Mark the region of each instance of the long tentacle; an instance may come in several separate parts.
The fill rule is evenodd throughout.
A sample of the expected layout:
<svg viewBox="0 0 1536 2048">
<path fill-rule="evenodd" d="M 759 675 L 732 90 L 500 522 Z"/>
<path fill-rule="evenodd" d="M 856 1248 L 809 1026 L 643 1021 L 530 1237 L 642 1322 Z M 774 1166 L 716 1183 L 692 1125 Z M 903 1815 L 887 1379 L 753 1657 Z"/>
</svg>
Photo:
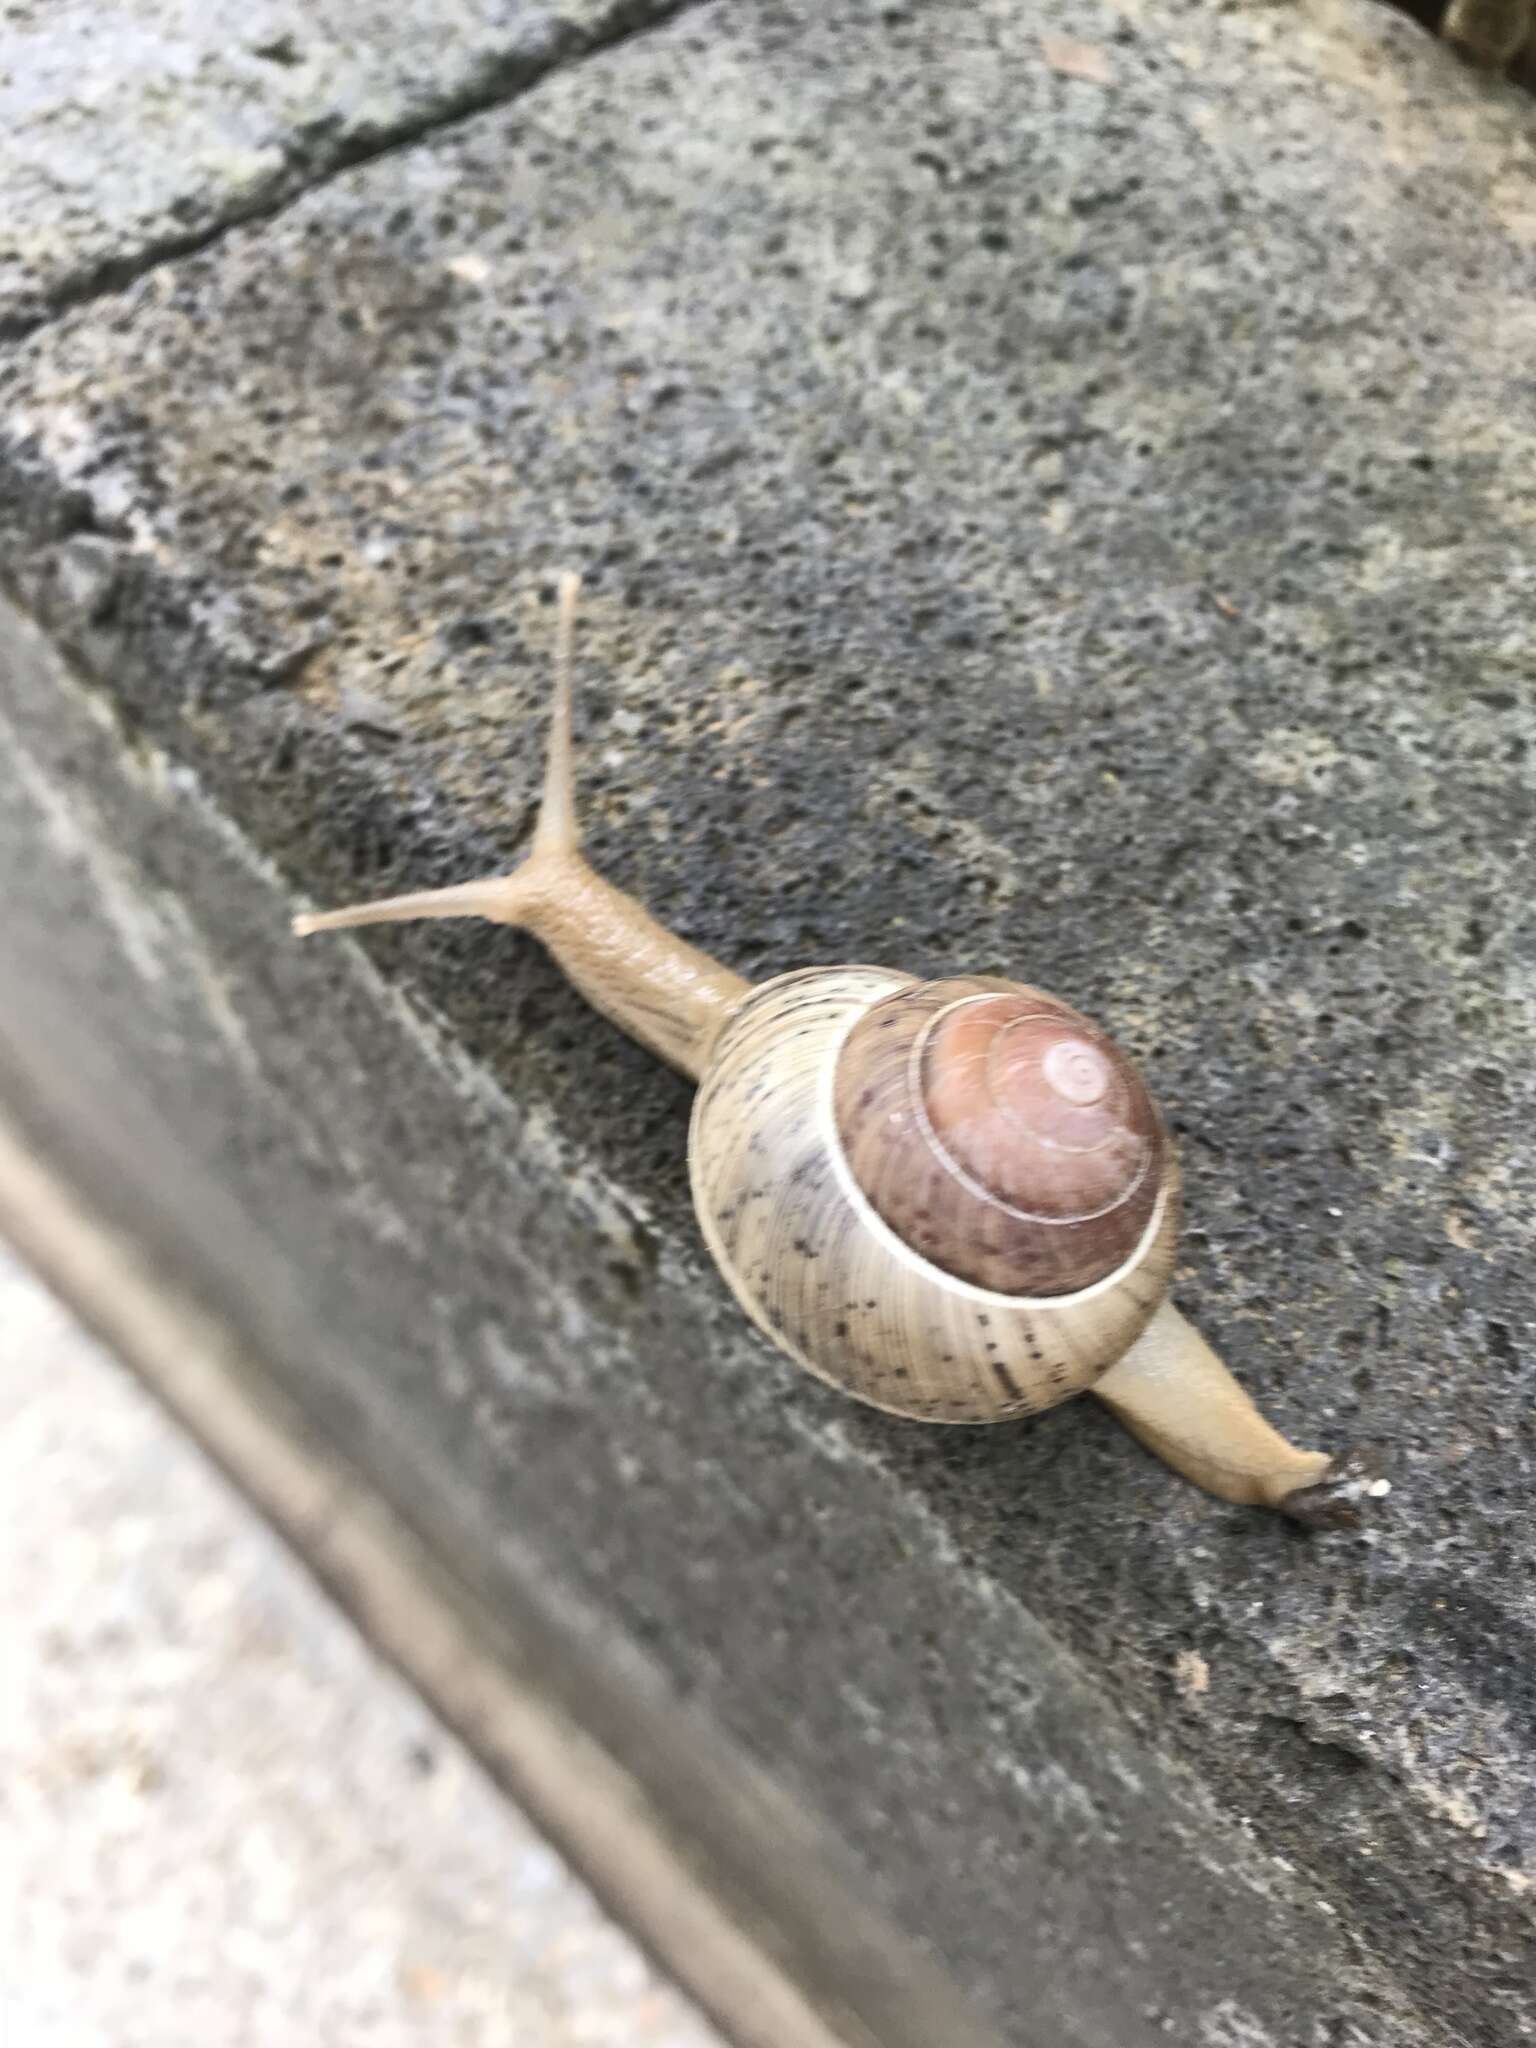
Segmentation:
<svg viewBox="0 0 1536 2048">
<path fill-rule="evenodd" d="M 373 924 L 436 918 L 479 917 L 515 925 L 532 925 L 545 897 L 552 867 L 575 854 L 579 841 L 575 801 L 571 723 L 574 617 L 582 579 L 571 571 L 560 577 L 554 684 L 541 804 L 527 860 L 512 872 L 431 891 L 421 891 L 332 910 L 295 915 L 291 926 L 297 936 Z"/>
<path fill-rule="evenodd" d="M 542 800 L 527 859 L 510 873 L 334 910 L 296 916 L 292 927 L 299 936 L 371 924 L 443 917 L 479 917 L 524 928 L 538 937 L 590 1003 L 640 1042 L 696 1080 L 701 1076 L 708 1051 L 725 1019 L 748 992 L 749 983 L 654 920 L 640 904 L 598 876 L 579 853 L 571 733 L 573 629 L 580 578 L 569 573 L 560 579 L 555 674 Z"/>
<path fill-rule="evenodd" d="M 573 755 L 571 729 L 574 623 L 581 578 L 569 571 L 559 581 L 555 671 L 542 798 L 532 845 L 532 854 L 571 853 L 579 846 L 579 832 L 575 803 Z"/>
</svg>

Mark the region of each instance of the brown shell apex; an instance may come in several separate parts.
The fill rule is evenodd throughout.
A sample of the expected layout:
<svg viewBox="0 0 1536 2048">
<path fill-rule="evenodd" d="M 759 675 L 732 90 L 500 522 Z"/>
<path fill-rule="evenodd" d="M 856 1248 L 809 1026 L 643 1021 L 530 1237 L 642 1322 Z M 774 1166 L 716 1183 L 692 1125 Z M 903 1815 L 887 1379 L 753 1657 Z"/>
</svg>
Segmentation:
<svg viewBox="0 0 1536 2048">
<path fill-rule="evenodd" d="M 1137 1069 L 1099 1027 L 1052 995 L 1008 981 L 968 977 L 909 985 L 870 1007 L 851 1029 L 840 1054 L 834 1084 L 834 1115 L 853 1178 L 879 1216 L 907 1245 L 940 1269 L 993 1292 L 1031 1296 L 1077 1293 L 1120 1269 L 1136 1250 L 1152 1217 L 1167 1164 L 1167 1141 L 1155 1107 Z"/>
</svg>

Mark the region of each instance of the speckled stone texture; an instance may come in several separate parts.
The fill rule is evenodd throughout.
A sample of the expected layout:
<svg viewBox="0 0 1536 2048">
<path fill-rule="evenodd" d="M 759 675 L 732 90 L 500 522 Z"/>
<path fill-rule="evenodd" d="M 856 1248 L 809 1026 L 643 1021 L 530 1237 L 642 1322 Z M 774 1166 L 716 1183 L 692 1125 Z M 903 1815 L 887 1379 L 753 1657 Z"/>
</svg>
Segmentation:
<svg viewBox="0 0 1536 2048">
<path fill-rule="evenodd" d="M 155 259 L 193 247 L 230 222 L 269 210 L 326 172 L 399 143 L 424 128 L 498 100 L 584 48 L 673 11 L 678 0 L 322 0 L 126 0 L 9 0 L 0 20 L 0 336 L 23 331 L 59 305 L 122 282 Z"/>
<path fill-rule="evenodd" d="M 0 1556 L 8 1667 L 0 1746 L 5 1788 L 5 1883 L 0 1885 L 1 2017 L 15 2048 L 164 2048 L 172 2041 L 235 2048 L 254 2041 L 322 2042 L 342 2048 L 718 2048 L 719 2037 L 649 1965 L 396 1676 L 380 1666 L 246 1507 L 0 1244 L 0 1474 L 9 1531 Z"/>
<path fill-rule="evenodd" d="M 6 573 L 135 727 L 187 760 L 292 885 L 319 900 L 456 877 L 514 857 L 535 795 L 554 568 L 585 569 L 581 784 L 597 864 L 745 973 L 838 958 L 1024 974 L 1103 1018 L 1144 1061 L 1184 1148 L 1190 1228 L 1177 1294 L 1276 1419 L 1298 1437 L 1383 1447 L 1395 1492 L 1366 1536 L 1312 1540 L 1184 1489 L 1084 1402 L 1017 1431 L 933 1433 L 844 1406 L 740 1331 L 697 1249 L 683 1169 L 687 1090 L 592 1017 L 525 941 L 462 927 L 369 937 L 367 954 L 610 1190 L 623 1217 L 575 1314 L 521 1248 L 524 1326 L 508 1351 L 492 1267 L 464 1259 L 473 1161 L 423 1156 L 411 1224 L 392 1223 L 457 1367 L 394 1369 L 415 1414 L 723 1724 L 806 1792 L 995 2011 L 1035 2010 L 1013 1905 L 1042 1882 L 1080 1950 L 1060 1983 L 1186 2039 L 1517 2043 L 1535 2034 L 1536 1741 L 1530 1192 L 1536 1172 L 1529 690 L 1536 114 L 1389 13 L 1353 3 L 1219 15 L 1201 5 L 709 5 L 547 80 L 522 100 L 388 158 L 40 333 L 0 374 Z M 1074 1868 L 1058 1831 L 1043 1866 L 1029 1793 L 1064 1727 L 1032 1722 L 1041 1623 L 1107 1703 L 1388 1972 L 1406 2006 L 1374 2021 L 1329 1960 L 1287 2006 L 1272 1982 L 1219 2016 L 1204 1909 L 1171 1888 L 1162 1948 L 1114 1935 L 1115 1898 L 1159 1884 L 1148 1846 Z M 283 1067 L 324 1023 L 293 1003 Z M 340 1140 L 304 1170 L 348 1187 Z M 541 1225 L 582 1258 L 576 1208 Z"/>
</svg>

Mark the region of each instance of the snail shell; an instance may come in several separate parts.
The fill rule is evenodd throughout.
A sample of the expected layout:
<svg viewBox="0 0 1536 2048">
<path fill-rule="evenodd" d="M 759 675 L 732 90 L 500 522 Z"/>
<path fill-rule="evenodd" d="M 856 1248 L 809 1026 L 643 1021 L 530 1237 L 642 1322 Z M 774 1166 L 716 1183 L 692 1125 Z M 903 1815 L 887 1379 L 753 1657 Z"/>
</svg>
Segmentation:
<svg viewBox="0 0 1536 2048">
<path fill-rule="evenodd" d="M 1011 982 L 973 977 L 926 983 L 880 968 L 853 966 L 798 971 L 758 986 L 734 1012 L 715 1043 L 694 1105 L 689 1162 L 696 1208 L 709 1245 L 743 1308 L 778 1345 L 823 1379 L 882 1409 L 930 1421 L 989 1423 L 1044 1409 L 1088 1387 L 1132 1345 L 1165 1297 L 1180 1224 L 1175 1157 L 1138 1073 L 1100 1029 L 1055 998 Z"/>
</svg>

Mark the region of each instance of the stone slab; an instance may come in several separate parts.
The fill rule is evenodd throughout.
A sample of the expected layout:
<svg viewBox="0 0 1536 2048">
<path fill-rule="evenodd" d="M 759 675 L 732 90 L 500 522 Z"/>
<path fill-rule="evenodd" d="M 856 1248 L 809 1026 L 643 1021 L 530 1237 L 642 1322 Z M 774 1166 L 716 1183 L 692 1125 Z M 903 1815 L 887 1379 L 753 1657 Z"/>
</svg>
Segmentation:
<svg viewBox="0 0 1536 2048">
<path fill-rule="evenodd" d="M 329 1050 L 293 1056 L 291 946 L 281 943 L 283 886 L 179 763 L 128 735 L 23 617 L 0 598 L 0 870 L 17 884 L 17 911 L 0 930 L 0 1227 L 197 1436 L 366 1631 L 588 1876 L 609 1907 L 662 1953 L 747 2048 L 999 2048 L 999 2039 L 921 1941 L 914 1944 L 861 1891 L 860 1870 L 818 1816 L 713 1723 L 703 1697 L 618 1614 L 604 1584 L 611 1553 L 636 1544 L 662 1595 L 654 1626 L 682 1643 L 669 1594 L 681 1498 L 733 1493 L 732 1473 L 695 1474 L 638 1374 L 631 1399 L 599 1397 L 590 1435 L 577 1386 L 594 1367 L 611 1390 L 638 1361 L 621 1325 L 635 1224 L 613 1188 L 536 1111 L 529 1117 L 365 969 L 313 981 Z M 553 1548 L 537 1497 L 547 1480 L 590 1504 L 595 1526 Z M 442 1256 L 436 1211 L 448 1173 L 472 1223 L 450 1262 Z M 1108 1722 L 1098 1772 L 1130 1767 Z M 587 1229 L 540 1229 L 576 1202 Z M 250 1921 L 232 1901 L 226 1931 L 250 1942 Z M 615 1512 L 622 1495 L 651 1501 L 655 1516 Z M 422 1421 L 446 1388 L 448 1430 Z M 636 1407 L 658 1415 L 660 1438 L 636 1426 Z M 669 1332 L 692 1310 L 686 1297 L 667 1306 Z"/>
<path fill-rule="evenodd" d="M 0 603 L 0 856 L 22 899 L 0 934 L 0 1134 L 17 1133 L 75 1193 L 91 1225 L 134 1243 L 165 1300 L 175 1349 L 229 1362 L 244 1397 L 373 1487 L 446 1567 L 427 1604 L 464 1600 L 505 1639 L 514 1670 L 622 1770 L 629 1802 L 655 1811 L 690 1874 L 803 1991 L 825 2029 L 785 2030 L 758 2011 L 744 2047 L 1136 2048 L 1174 2037 L 1250 2043 L 1434 2042 L 1399 1984 L 1353 1954 L 1325 1892 L 1216 1813 L 1184 1773 L 1144 1742 L 1009 1586 L 972 1569 L 919 1490 L 899 1485 L 831 1398 L 807 1409 L 634 1203 L 583 1139 L 503 1091 L 355 958 L 296 962 L 283 932 L 284 887 L 175 762 L 122 732 L 18 616 Z M 559 1834 L 557 1788 L 511 1779 Z M 371 1580 L 326 1573 L 376 1626 Z M 87 1304 L 114 1331 L 123 1283 Z M 346 1514 L 311 1506 L 314 1549 Z M 30 1247 L 35 1198 L 18 1217 Z"/>
<path fill-rule="evenodd" d="M 618 1197 L 613 1248 L 595 1269 L 579 1198 L 531 1205 L 526 1240 L 506 1244 L 524 1325 L 504 1356 L 505 1272 L 465 1243 L 481 1160 L 449 1150 L 377 1079 L 378 1110 L 441 1203 L 416 1273 L 460 1363 L 430 1379 L 397 1360 L 390 1393 L 482 1489 L 573 1555 L 585 1589 L 734 1734 L 798 1784 L 999 2012 L 1021 2012 L 1018 1913 L 1040 1821 L 1012 1803 L 1077 1749 L 1055 1719 L 1026 1765 L 1012 1699 L 1052 1647 L 1379 1957 L 1438 2039 L 1529 2039 L 1536 1800 L 1529 1193 L 1536 1168 L 1529 690 L 1533 111 L 1381 10 L 1340 4 L 1218 18 L 1194 4 L 822 8 L 764 4 L 702 10 L 547 81 L 524 100 L 363 170 L 37 337 L 0 379 L 7 572 L 131 722 L 183 757 L 301 893 L 327 898 L 459 875 L 515 854 L 536 785 L 552 571 L 586 570 L 582 784 L 598 864 L 693 938 L 754 975 L 821 958 L 1020 971 L 1102 1015 L 1144 1059 L 1185 1146 L 1191 1227 L 1178 1296 L 1292 1433 L 1385 1448 L 1396 1492 L 1366 1537 L 1315 1542 L 1183 1490 L 1082 1403 L 1017 1432 L 934 1434 L 842 1406 L 740 1332 L 696 1245 L 682 1169 L 686 1090 L 598 1023 L 516 937 L 450 929 L 369 937 L 368 956 Z M 1163 1968 L 1173 2029 L 1216 2028 L 1211 1984 L 1182 1944 L 1149 1961 L 1109 1940 L 1110 1897 L 1063 1851 L 1047 1886 L 1095 1985 L 1146 2022 Z M 1314 1984 L 1287 2021 L 1266 1990 L 1246 2002 L 1272 2040 L 1352 2038 Z M 686 1557 L 636 1538 L 646 1490 L 688 1506 Z M 289 1001 L 284 1078 L 301 1076 L 315 1037 L 309 997 Z M 342 946 L 328 968 L 273 967 L 342 990 L 361 955 Z M 576 1336 L 554 1270 L 581 1275 Z M 979 1852 L 996 1883 L 957 1899 Z"/>
<path fill-rule="evenodd" d="M 12 0 L 0 25 L 0 337 L 23 331 L 60 305 L 118 284 L 153 262 L 206 241 L 228 223 L 270 210 L 337 166 L 377 153 L 433 125 L 510 96 L 562 60 L 671 11 L 676 0 L 484 0 L 245 0 L 237 7 L 202 4 L 202 0 L 135 0 L 105 8 L 95 0 Z"/>
</svg>

